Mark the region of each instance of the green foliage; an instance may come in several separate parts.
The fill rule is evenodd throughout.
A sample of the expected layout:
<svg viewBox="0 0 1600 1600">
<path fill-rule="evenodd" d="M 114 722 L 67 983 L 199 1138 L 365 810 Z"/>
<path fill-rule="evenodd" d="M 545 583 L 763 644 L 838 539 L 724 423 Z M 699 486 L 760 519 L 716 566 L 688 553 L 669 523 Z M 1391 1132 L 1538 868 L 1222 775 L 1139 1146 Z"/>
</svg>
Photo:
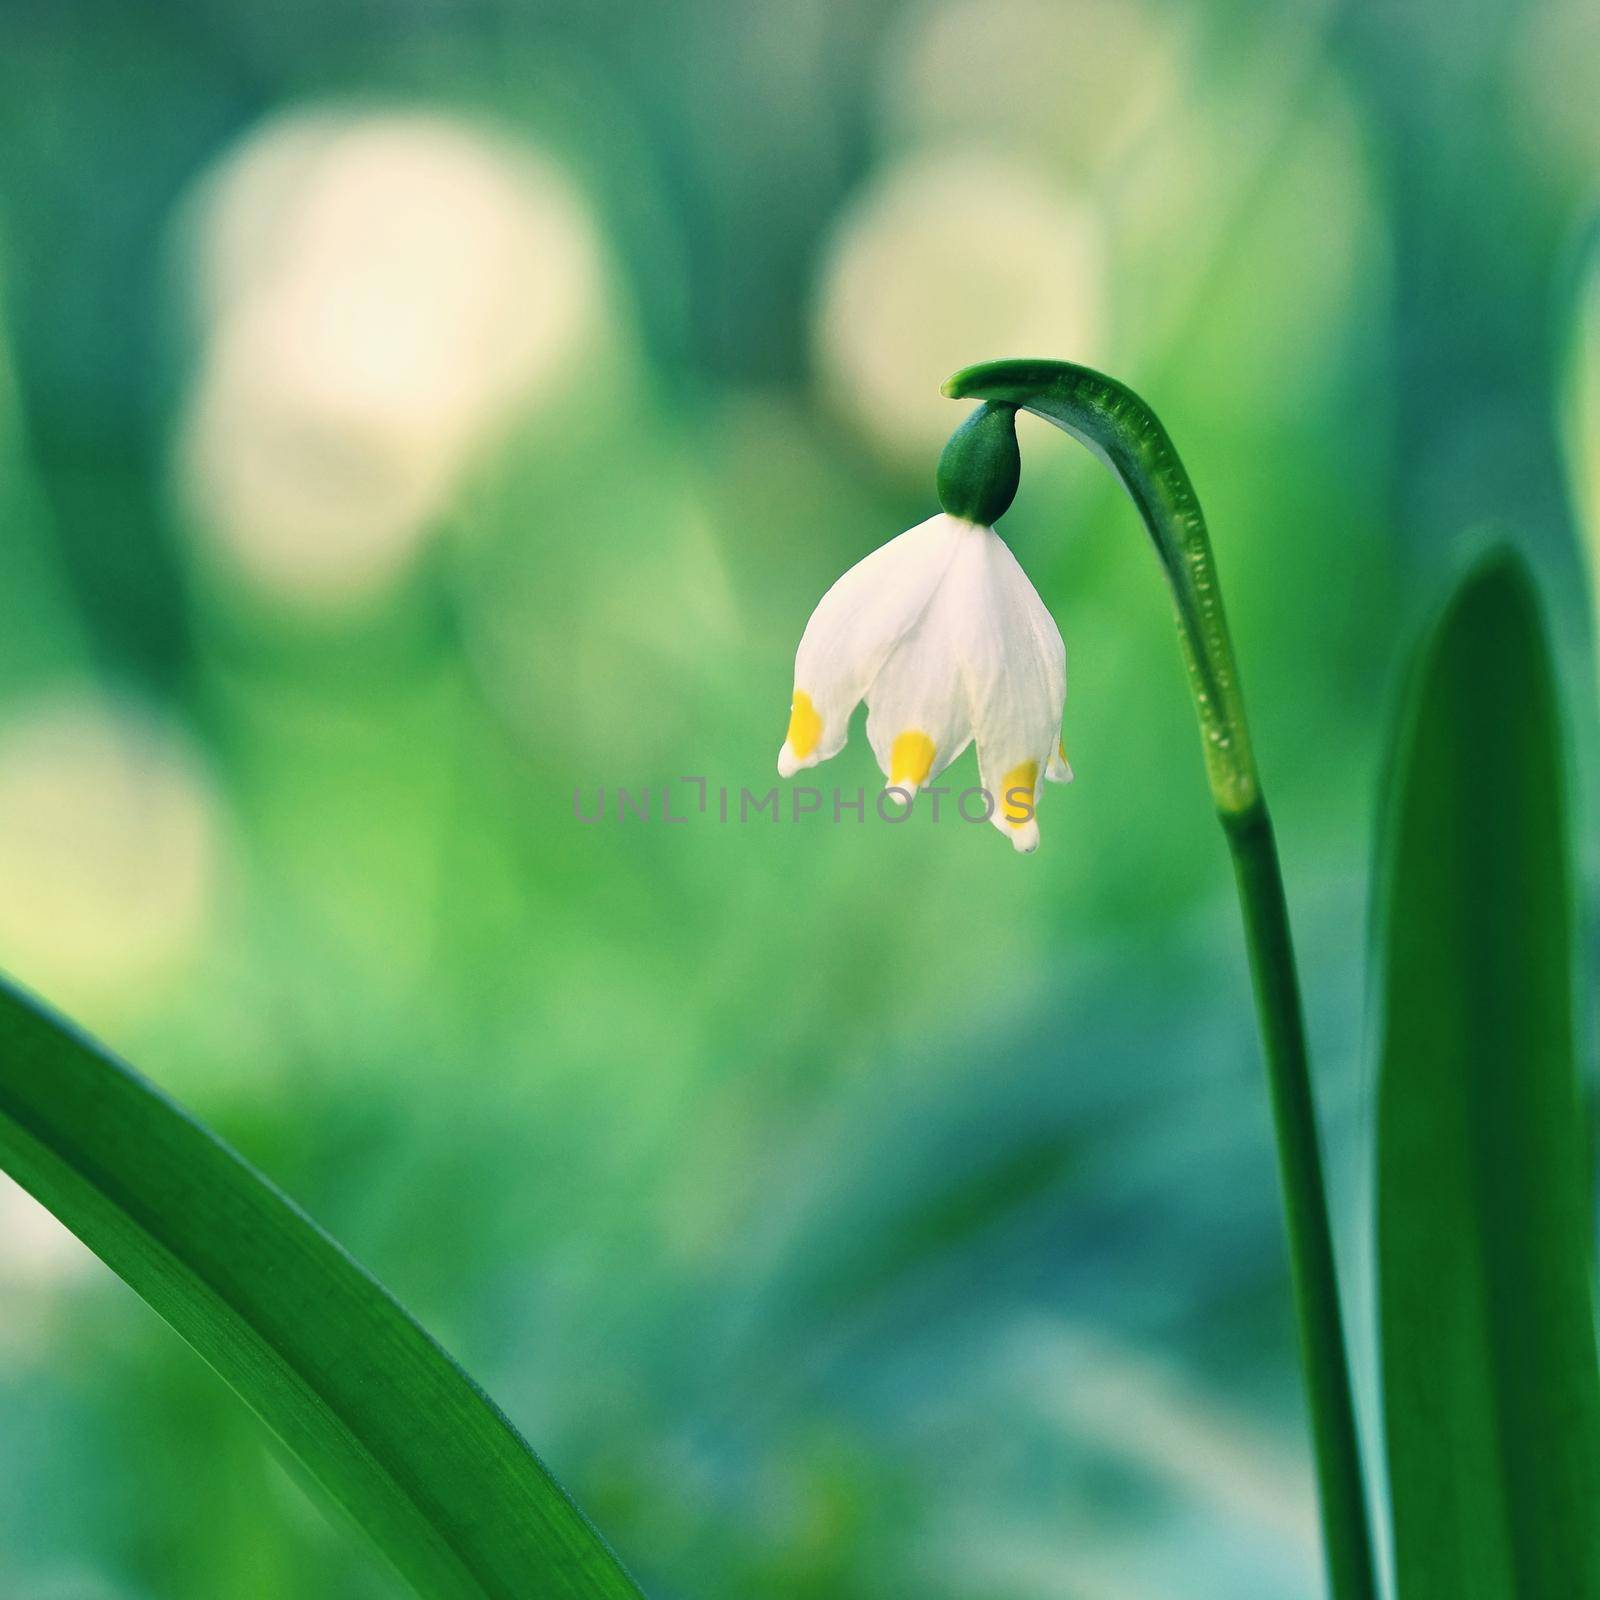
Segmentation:
<svg viewBox="0 0 1600 1600">
<path fill-rule="evenodd" d="M 1251 1041 L 1237 928 L 1163 599 L 1121 493 L 1094 461 L 1022 415 L 1028 482 L 1002 526 L 1067 639 L 1072 788 L 1051 793 L 1039 857 L 998 861 L 988 827 L 872 818 L 879 773 L 861 734 L 816 777 L 868 795 L 868 820 L 720 821 L 716 793 L 772 786 L 797 637 L 818 595 L 873 546 L 936 509 L 929 468 L 962 411 L 935 391 L 956 362 L 1033 344 L 1128 376 L 1158 404 L 1211 515 L 1306 972 L 1324 1134 L 1339 1153 L 1357 1115 L 1367 828 L 1395 628 L 1466 523 L 1494 515 L 1578 571 L 1556 423 L 1582 445 L 1594 413 L 1561 407 L 1565 374 L 1600 394 L 1600 341 L 1577 311 L 1600 64 L 1575 47 L 1583 0 L 1472 8 L 1424 0 L 1416 28 L 1330 27 L 1316 7 L 1201 4 L 770 6 L 144 5 L 0 7 L 0 965 L 145 1071 L 294 1194 L 476 1372 L 663 1596 L 1313 1600 L 1321 1591 L 1268 1110 Z M 254 1418 L 166 1326 L 0 1177 L 0 1594 L 7 1600 L 398 1600 L 404 1581 L 306 1505 Z M 703 774 L 712 802 L 682 826 L 576 822 L 573 789 L 651 791 Z M 534 176 L 532 235 L 479 184 L 440 190 L 452 150 L 487 133 Z M 458 382 L 513 365 L 533 332 L 553 364 L 467 440 Z M 512 297 L 473 334 L 437 321 L 475 263 Z M 321 133 L 365 129 L 351 201 L 329 202 Z M 268 500 L 304 495 L 313 515 L 282 521 L 266 567 L 236 557 Z M 385 249 L 384 215 L 428 231 L 426 250 Z M 338 240 L 374 241 L 384 268 L 357 273 Z M 263 337 L 266 306 L 303 308 L 301 327 Z M 471 443 L 446 494 L 438 463 Z"/>
<path fill-rule="evenodd" d="M 1553 675 L 1537 599 L 1521 562 L 1502 554 L 1477 567 L 1456 594 L 1426 652 L 1396 766 L 1380 927 L 1382 1020 L 1377 1179 L 1382 1370 L 1400 1600 L 1466 1600 L 1514 1595 L 1585 1600 L 1600 1593 L 1600 1397 L 1591 1304 L 1589 1170 L 1573 1033 L 1573 894 L 1565 814 L 1563 746 Z"/>
<path fill-rule="evenodd" d="M 362 1268 L 246 1163 L 135 1074 L 15 991 L 0 987 L 0 1162 L 126 1279 L 232 1386 L 425 1596 L 454 1600 L 539 1596 L 559 1600 L 601 1600 L 639 1595 L 603 1542 L 510 1424 L 461 1370 Z"/>
</svg>

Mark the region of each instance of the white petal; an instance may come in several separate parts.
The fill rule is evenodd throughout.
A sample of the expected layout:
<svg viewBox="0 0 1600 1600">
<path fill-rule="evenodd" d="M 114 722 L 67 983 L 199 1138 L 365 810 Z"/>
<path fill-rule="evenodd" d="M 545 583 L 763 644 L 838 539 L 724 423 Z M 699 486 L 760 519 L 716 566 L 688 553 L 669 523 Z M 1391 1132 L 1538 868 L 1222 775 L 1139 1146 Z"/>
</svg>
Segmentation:
<svg viewBox="0 0 1600 1600">
<path fill-rule="evenodd" d="M 1057 626 L 1003 540 L 986 529 L 979 559 L 963 563 L 963 571 L 950 579 L 967 594 L 962 659 L 978 751 L 981 780 L 994 801 L 993 821 L 1019 851 L 1033 851 L 1039 838 L 1035 813 L 1042 779 L 1058 751 L 1065 694 L 1065 650 Z"/>
<path fill-rule="evenodd" d="M 938 774 L 966 749 L 972 738 L 971 712 L 961 668 L 964 609 L 960 600 L 960 582 L 968 546 L 980 540 L 982 530 L 969 528 L 950 566 L 919 620 L 893 649 L 868 690 L 867 736 L 890 787 L 904 790 L 908 797 Z"/>
<path fill-rule="evenodd" d="M 896 537 L 852 567 L 826 592 L 808 623 L 797 651 L 791 729 L 779 755 L 779 772 L 785 776 L 836 754 L 846 741 L 850 717 L 894 649 L 922 616 L 950 563 L 962 533 L 971 531 L 970 525 L 940 514 Z"/>
</svg>

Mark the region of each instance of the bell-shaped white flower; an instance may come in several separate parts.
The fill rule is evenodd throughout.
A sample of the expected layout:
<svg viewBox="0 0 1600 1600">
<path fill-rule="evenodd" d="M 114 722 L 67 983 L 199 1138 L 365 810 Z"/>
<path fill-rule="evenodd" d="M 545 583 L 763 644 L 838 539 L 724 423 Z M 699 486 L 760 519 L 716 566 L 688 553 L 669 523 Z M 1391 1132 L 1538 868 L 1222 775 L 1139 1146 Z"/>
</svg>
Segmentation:
<svg viewBox="0 0 1600 1600">
<path fill-rule="evenodd" d="M 980 777 L 993 821 L 1021 852 L 1035 850 L 1039 836 L 1036 814 L 1041 779 L 1071 780 L 1059 737 L 1065 694 L 1065 649 L 1057 626 L 1004 541 L 988 525 L 941 513 L 892 540 L 845 573 L 822 598 L 805 629 L 797 654 L 790 723 L 777 763 L 784 777 L 836 754 L 846 741 L 851 714 L 864 698 L 868 706 L 867 735 L 889 786 L 911 797 L 976 741 Z"/>
</svg>

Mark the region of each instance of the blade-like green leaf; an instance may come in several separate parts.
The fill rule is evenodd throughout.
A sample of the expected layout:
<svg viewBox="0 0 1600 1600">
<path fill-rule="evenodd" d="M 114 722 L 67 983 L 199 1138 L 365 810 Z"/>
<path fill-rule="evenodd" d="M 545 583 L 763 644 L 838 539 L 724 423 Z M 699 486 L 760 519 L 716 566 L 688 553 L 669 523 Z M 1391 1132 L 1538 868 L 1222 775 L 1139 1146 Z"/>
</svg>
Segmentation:
<svg viewBox="0 0 1600 1600">
<path fill-rule="evenodd" d="M 501 1413 L 386 1292 L 331 1239 L 245 1162 L 141 1078 L 27 998 L 0 986 L 0 1163 L 131 1285 L 220 1373 L 423 1595 L 451 1600 L 637 1600 L 639 1593 L 602 1540 Z"/>
<path fill-rule="evenodd" d="M 1520 560 L 1500 553 L 1476 569 L 1459 589 L 1426 650 L 1397 758 L 1380 923 L 1381 1041 L 1377 1159 L 1380 1316 L 1387 1444 L 1400 1600 L 1590 1600 L 1600 1594 L 1600 1393 L 1592 1315 L 1588 1149 L 1574 1048 L 1573 915 L 1557 700 L 1537 595 Z"/>
</svg>

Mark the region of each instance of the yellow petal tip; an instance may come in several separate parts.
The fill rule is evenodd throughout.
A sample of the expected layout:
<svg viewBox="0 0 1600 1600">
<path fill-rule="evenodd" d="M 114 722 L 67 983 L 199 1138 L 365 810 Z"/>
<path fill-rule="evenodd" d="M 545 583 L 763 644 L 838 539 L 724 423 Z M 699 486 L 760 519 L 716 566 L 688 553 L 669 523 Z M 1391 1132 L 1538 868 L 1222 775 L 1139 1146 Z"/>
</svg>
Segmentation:
<svg viewBox="0 0 1600 1600">
<path fill-rule="evenodd" d="M 823 721 L 808 694 L 797 688 L 792 697 L 791 713 L 785 745 L 797 763 L 805 761 L 818 747 L 823 729 Z"/>
<path fill-rule="evenodd" d="M 1023 828 L 1034 819 L 1039 764 L 1035 761 L 1025 761 L 1012 768 L 1004 777 L 999 802 L 999 814 L 1011 828 Z"/>
<path fill-rule="evenodd" d="M 889 768 L 889 786 L 913 791 L 927 781 L 936 753 L 935 744 L 926 734 L 915 730 L 909 730 L 897 736 L 891 745 Z"/>
</svg>

